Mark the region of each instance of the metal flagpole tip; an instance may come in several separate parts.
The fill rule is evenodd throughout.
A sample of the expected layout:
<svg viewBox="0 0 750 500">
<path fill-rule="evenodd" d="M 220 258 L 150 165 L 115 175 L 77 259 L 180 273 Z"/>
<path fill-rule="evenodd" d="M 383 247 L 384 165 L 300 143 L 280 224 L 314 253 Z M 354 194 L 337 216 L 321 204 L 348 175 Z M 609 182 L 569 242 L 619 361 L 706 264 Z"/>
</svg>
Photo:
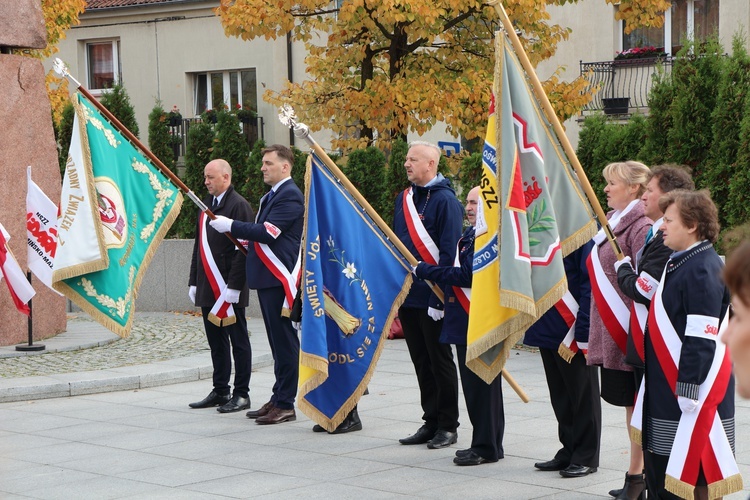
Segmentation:
<svg viewBox="0 0 750 500">
<path fill-rule="evenodd" d="M 297 125 L 297 117 L 295 112 L 293 108 L 289 104 L 285 104 L 279 108 L 279 119 L 282 124 L 287 127 L 292 128 Z"/>
<path fill-rule="evenodd" d="M 279 119 L 282 124 L 294 130 L 294 135 L 299 138 L 309 138 L 309 127 L 303 123 L 297 122 L 297 117 L 293 108 L 290 105 L 286 104 L 279 108 Z"/>
<path fill-rule="evenodd" d="M 56 73 L 61 76 L 66 76 L 67 72 L 67 69 L 63 61 L 59 58 L 55 58 L 53 65 L 53 68 Z"/>
<path fill-rule="evenodd" d="M 55 58 L 53 65 L 53 69 L 59 76 L 68 78 L 75 84 L 78 89 L 81 85 L 69 72 L 67 67 L 64 63 L 60 58 Z"/>
</svg>

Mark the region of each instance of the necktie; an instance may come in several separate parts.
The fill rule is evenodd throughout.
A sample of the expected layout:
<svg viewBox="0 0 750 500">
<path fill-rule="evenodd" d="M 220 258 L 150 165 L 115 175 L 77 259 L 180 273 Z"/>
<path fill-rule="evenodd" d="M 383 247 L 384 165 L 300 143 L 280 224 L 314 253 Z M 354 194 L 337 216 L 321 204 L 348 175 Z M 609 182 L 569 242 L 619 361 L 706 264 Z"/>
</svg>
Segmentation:
<svg viewBox="0 0 750 500">
<path fill-rule="evenodd" d="M 219 203 L 218 204 L 218 199 L 215 197 L 213 198 L 212 211 L 217 208 Z"/>
<path fill-rule="evenodd" d="M 651 239 L 652 239 L 654 234 L 653 231 L 653 227 L 654 226 L 650 227 L 648 233 L 647 232 L 645 243 L 648 244 Z"/>
<path fill-rule="evenodd" d="M 270 190 L 266 195 L 264 200 L 263 201 L 263 209 L 265 209 L 268 205 L 273 197 L 275 193 L 274 190 Z"/>
</svg>

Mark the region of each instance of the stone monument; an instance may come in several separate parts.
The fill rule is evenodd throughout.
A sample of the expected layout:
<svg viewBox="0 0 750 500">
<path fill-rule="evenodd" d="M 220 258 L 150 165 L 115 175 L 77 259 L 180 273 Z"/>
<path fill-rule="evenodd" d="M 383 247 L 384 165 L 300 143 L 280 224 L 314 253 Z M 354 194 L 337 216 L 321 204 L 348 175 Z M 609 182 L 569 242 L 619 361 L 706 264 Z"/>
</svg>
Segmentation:
<svg viewBox="0 0 750 500">
<path fill-rule="evenodd" d="M 0 0 L 0 104 L 0 175 L 0 221 L 11 235 L 9 246 L 22 268 L 26 271 L 27 253 L 26 218 L 27 166 L 32 165 L 32 178 L 53 202 L 59 205 L 61 182 L 50 105 L 45 86 L 45 73 L 41 60 L 10 53 L 15 49 L 40 49 L 46 47 L 46 31 L 40 0 Z M 32 285 L 37 292 L 32 301 L 33 335 L 35 341 L 54 336 L 66 329 L 66 300 L 32 277 Z M 16 310 L 4 281 L 0 286 L 0 345 L 20 344 L 28 340 L 27 317 Z"/>
</svg>

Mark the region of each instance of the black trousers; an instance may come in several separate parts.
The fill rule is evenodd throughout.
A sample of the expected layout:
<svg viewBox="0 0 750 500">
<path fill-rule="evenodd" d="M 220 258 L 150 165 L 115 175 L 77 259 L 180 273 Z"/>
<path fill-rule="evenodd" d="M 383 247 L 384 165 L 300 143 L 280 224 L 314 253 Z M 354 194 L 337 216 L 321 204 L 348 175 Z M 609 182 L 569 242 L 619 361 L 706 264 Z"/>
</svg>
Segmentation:
<svg viewBox="0 0 750 500">
<path fill-rule="evenodd" d="M 280 409 L 293 409 L 297 391 L 299 368 L 299 354 L 300 344 L 298 335 L 289 318 L 281 316 L 285 296 L 283 286 L 257 290 L 261 310 L 274 362 L 274 370 L 275 380 L 270 401 Z"/>
<path fill-rule="evenodd" d="M 219 327 L 207 320 L 211 307 L 202 307 L 202 314 L 208 342 L 210 347 L 213 369 L 213 382 L 214 390 L 217 394 L 224 395 L 231 394 L 229 382 L 232 369 L 232 356 L 234 360 L 235 368 L 234 388 L 233 395 L 249 398 L 249 384 L 251 375 L 252 359 L 252 352 L 248 334 L 247 323 L 245 313 L 245 308 L 234 307 L 237 322 L 228 326 Z"/>
<path fill-rule="evenodd" d="M 466 366 L 466 345 L 456 345 L 461 381 L 469 417 L 473 427 L 471 449 L 477 454 L 490 461 L 495 461 L 504 457 L 504 452 L 502 444 L 505 424 L 501 375 L 497 376 L 489 385 Z"/>
<path fill-rule="evenodd" d="M 434 430 L 440 429 L 455 432 L 458 426 L 458 378 L 450 344 L 439 343 L 442 324 L 442 320 L 437 322 L 428 317 L 427 309 L 407 308 L 399 308 L 399 315 L 405 338 L 416 373 L 420 390 L 421 404 L 423 411 L 423 419 L 427 428 Z"/>
<path fill-rule="evenodd" d="M 644 461 L 646 485 L 648 490 L 648 496 L 649 500 L 657 499 L 658 500 L 680 500 L 681 497 L 673 494 L 665 489 L 666 470 L 668 465 L 669 457 L 653 453 L 644 449 Z M 701 486 L 706 487 L 706 480 L 701 467 L 697 481 L 697 486 Z"/>
<path fill-rule="evenodd" d="M 540 348 L 541 355 L 549 390 L 551 403 L 558 423 L 558 436 L 562 446 L 554 458 L 574 464 L 599 467 L 601 427 L 601 406 L 597 368 L 586 364 L 586 360 L 582 353 L 578 352 L 569 364 L 555 350 Z"/>
</svg>

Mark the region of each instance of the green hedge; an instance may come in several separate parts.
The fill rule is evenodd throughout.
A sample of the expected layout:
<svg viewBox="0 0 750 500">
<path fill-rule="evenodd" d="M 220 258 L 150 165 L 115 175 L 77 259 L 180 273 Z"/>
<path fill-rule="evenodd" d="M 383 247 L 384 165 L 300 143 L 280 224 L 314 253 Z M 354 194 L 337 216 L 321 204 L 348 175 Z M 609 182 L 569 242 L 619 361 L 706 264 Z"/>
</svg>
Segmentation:
<svg viewBox="0 0 750 500">
<path fill-rule="evenodd" d="M 737 234 L 748 234 L 747 229 L 731 231 L 750 224 L 750 205 L 747 201 L 750 187 L 750 58 L 746 50 L 744 36 L 734 36 L 732 57 L 723 56 L 723 48 L 715 39 L 700 45 L 686 44 L 675 60 L 671 74 L 658 67 L 648 101 L 648 116 L 633 115 L 627 122 L 611 121 L 604 115 L 595 115 L 586 118 L 579 136 L 577 155 L 604 207 L 602 169 L 607 163 L 629 159 L 638 160 L 650 165 L 670 163 L 687 165 L 692 169 L 697 189 L 709 189 L 719 210 L 721 225 L 729 246 L 731 237 L 737 239 Z M 718 248 L 723 251 L 723 235 Z"/>
</svg>

